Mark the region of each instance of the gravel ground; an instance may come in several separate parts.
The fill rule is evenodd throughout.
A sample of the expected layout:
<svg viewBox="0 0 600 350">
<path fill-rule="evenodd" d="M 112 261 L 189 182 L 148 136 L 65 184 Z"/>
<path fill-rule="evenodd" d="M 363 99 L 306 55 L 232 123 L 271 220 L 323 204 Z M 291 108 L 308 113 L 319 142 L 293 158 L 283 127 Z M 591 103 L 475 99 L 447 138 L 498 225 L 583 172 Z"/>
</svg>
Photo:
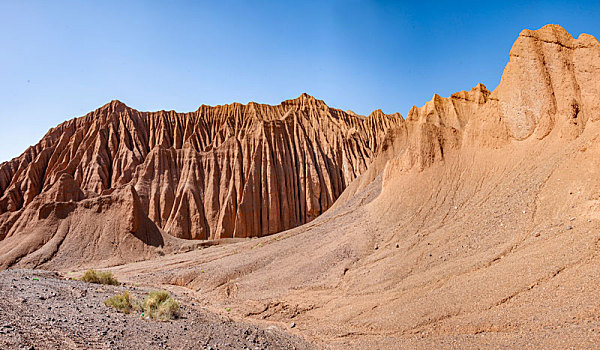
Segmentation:
<svg viewBox="0 0 600 350">
<path fill-rule="evenodd" d="M 122 286 L 109 286 L 86 283 L 75 280 L 62 279 L 55 273 L 37 270 L 9 270 L 0 272 L 0 349 L 219 349 L 310 349 L 315 347 L 299 338 L 272 327 L 264 329 L 210 313 L 184 297 L 176 296 L 182 306 L 180 319 L 164 322 L 142 319 L 139 313 L 123 314 L 105 306 L 103 302 L 109 297 L 127 290 L 134 296 L 141 299 L 149 291 L 143 288 Z"/>
</svg>

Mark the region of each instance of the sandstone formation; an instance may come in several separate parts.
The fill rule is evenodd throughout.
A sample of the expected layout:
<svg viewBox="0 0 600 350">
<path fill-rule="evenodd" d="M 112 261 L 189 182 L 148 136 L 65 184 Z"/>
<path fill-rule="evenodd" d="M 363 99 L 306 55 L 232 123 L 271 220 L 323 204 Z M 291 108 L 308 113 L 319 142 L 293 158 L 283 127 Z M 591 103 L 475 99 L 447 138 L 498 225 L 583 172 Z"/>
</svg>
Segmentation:
<svg viewBox="0 0 600 350">
<path fill-rule="evenodd" d="M 42 266 L 49 268 L 113 265 L 158 256 L 159 251 L 169 245 L 170 237 L 163 235 L 153 222 L 145 215 L 138 195 L 131 184 L 120 188 L 109 195 L 97 196 L 86 199 L 71 175 L 63 173 L 51 187 L 38 196 L 17 215 L 10 216 L 6 224 L 11 226 L 11 230 L 0 246 L 0 270 L 9 267 L 17 263 L 21 266 Z"/>
<path fill-rule="evenodd" d="M 510 136 L 518 140 L 533 136 L 540 139 L 546 136 L 555 128 L 560 128 L 563 135 L 570 138 L 578 136 L 583 130 L 588 121 L 597 121 L 600 117 L 600 58 L 600 46 L 593 36 L 583 34 L 576 40 L 560 26 L 550 25 L 537 31 L 523 30 L 510 53 L 510 60 L 505 70 L 500 84 L 492 97 L 499 100 L 499 116 L 503 119 Z"/>
<path fill-rule="evenodd" d="M 510 59 L 505 69 L 499 86 L 491 93 L 480 83 L 469 91 L 461 91 L 445 99 L 436 94 L 433 99 L 420 108 L 413 107 L 407 116 L 403 134 L 396 137 L 396 150 L 388 167 L 388 174 L 390 169 L 401 170 L 415 169 L 422 170 L 435 162 L 444 158 L 444 154 L 454 150 L 472 147 L 486 147 L 499 148 L 513 141 L 522 141 L 532 137 L 540 141 L 553 132 L 566 141 L 576 138 L 583 132 L 587 122 L 600 120 L 600 45 L 594 37 L 583 33 L 577 40 L 561 27 L 556 25 L 548 25 L 536 31 L 524 30 L 519 36 L 510 53 Z"/>
<path fill-rule="evenodd" d="M 156 279 L 156 265 L 166 265 L 160 272 L 164 284 L 177 284 L 195 290 L 197 298 L 219 310 L 229 307 L 239 316 L 288 324 L 295 321 L 295 331 L 335 348 L 594 348 L 600 343 L 599 294 L 600 236 L 600 143 L 600 45 L 595 38 L 583 34 L 575 40 L 560 26 L 549 25 L 539 30 L 521 32 L 514 45 L 500 84 L 492 93 L 481 85 L 445 98 L 436 96 L 424 106 L 412 109 L 405 120 L 387 133 L 369 169 L 352 182 L 332 209 L 306 225 L 272 236 L 220 248 L 167 257 L 112 269 L 122 278 L 145 282 Z"/>
<path fill-rule="evenodd" d="M 10 266 L 38 249 L 51 251 L 50 256 L 58 249 L 52 241 L 59 233 L 55 225 L 63 225 L 68 212 L 75 215 L 70 221 L 69 236 L 95 241 L 109 238 L 91 235 L 88 228 L 103 230 L 102 222 L 115 220 L 119 222 L 144 221 L 149 225 L 141 234 L 156 244 L 160 230 L 173 236 L 186 239 L 210 239 L 264 236 L 309 222 L 328 209 L 351 181 L 366 169 L 388 130 L 403 121 L 399 114 L 388 115 L 378 112 L 366 118 L 327 107 L 324 102 L 304 94 L 298 98 L 273 106 L 252 103 L 245 105 L 236 103 L 218 107 L 202 106 L 194 113 L 177 113 L 173 111 L 139 112 L 118 101 L 114 101 L 83 117 L 68 121 L 51 130 L 42 140 L 19 157 L 0 165 L 0 232 L 3 266 Z M 50 205 L 67 207 L 42 235 L 36 228 L 42 226 L 37 220 L 50 220 L 40 212 Z M 136 228 L 117 230 L 117 235 L 127 232 L 138 232 L 137 224 L 126 224 Z M 122 208 L 109 213 L 104 206 Z M 24 240 L 25 234 L 35 240 L 35 244 Z M 79 249 L 70 249 L 80 258 Z M 100 203 L 101 210 L 89 203 Z M 102 250 L 108 258 L 110 250 Z"/>
</svg>

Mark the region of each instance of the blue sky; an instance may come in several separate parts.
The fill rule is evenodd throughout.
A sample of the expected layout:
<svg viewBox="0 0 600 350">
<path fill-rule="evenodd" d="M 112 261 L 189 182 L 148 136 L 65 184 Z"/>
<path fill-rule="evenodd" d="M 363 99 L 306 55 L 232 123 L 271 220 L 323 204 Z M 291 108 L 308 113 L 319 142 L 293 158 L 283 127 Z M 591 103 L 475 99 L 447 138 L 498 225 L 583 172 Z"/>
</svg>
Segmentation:
<svg viewBox="0 0 600 350">
<path fill-rule="evenodd" d="M 139 110 L 159 110 L 194 111 L 200 106 L 252 101 L 275 104 L 307 92 L 332 106 L 366 114 L 380 107 L 385 113 L 400 112 L 404 117 L 412 105 L 421 106 L 436 93 L 445 96 L 483 82 L 491 91 L 498 83 L 512 44 L 522 29 L 536 29 L 548 23 L 560 24 L 576 37 L 583 32 L 600 37 L 600 4 L 596 2 L 543 1 L 493 2 L 358 1 L 106 1 L 0 1 L 0 161 L 11 159 L 39 140 L 47 130 L 63 121 L 82 115 L 116 98 Z"/>
</svg>

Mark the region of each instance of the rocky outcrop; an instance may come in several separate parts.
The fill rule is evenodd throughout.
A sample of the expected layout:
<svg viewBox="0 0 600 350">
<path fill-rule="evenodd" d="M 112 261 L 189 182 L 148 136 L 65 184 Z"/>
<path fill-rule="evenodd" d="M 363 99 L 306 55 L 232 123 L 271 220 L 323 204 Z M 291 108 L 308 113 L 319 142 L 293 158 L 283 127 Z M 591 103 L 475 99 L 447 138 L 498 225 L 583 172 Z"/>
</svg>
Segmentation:
<svg viewBox="0 0 600 350">
<path fill-rule="evenodd" d="M 539 139 L 546 137 L 555 127 L 560 127 L 564 136 L 571 138 L 578 136 L 589 120 L 598 120 L 600 116 L 600 45 L 595 37 L 582 33 L 578 39 L 574 39 L 568 32 L 558 25 L 548 25 L 536 31 L 523 30 L 511 49 L 509 62 L 504 71 L 501 82 L 491 97 L 499 101 L 499 115 L 506 123 L 510 136 L 521 141 L 531 135 Z"/>
<path fill-rule="evenodd" d="M 567 140 L 577 138 L 583 131 L 587 123 L 600 119 L 600 43 L 592 36 L 585 34 L 575 39 L 559 25 L 548 25 L 536 31 L 525 30 L 519 35 L 510 52 L 510 58 L 499 85 L 492 93 L 480 83 L 469 91 L 461 91 L 447 98 L 434 95 L 433 99 L 420 108 L 412 107 L 402 127 L 404 132 L 394 134 L 394 155 L 387 153 L 379 154 L 386 160 L 374 162 L 380 165 L 380 171 L 385 165 L 384 181 L 408 170 L 422 170 L 437 161 L 443 160 L 447 153 L 465 147 L 500 147 L 513 140 L 523 141 L 529 138 L 542 139 L 553 133 Z"/>
<path fill-rule="evenodd" d="M 10 228 L 0 247 L 0 270 L 12 266 L 30 266 L 50 268 L 68 266 L 75 268 L 83 265 L 92 266 L 118 264 L 158 256 L 159 250 L 167 245 L 169 237 L 164 236 L 144 212 L 138 195 L 132 185 L 123 186 L 109 195 L 103 195 L 85 199 L 71 175 L 63 173 L 52 186 L 34 199 L 25 208 L 13 213 L 5 213 L 3 225 Z"/>
<path fill-rule="evenodd" d="M 28 149 L 22 156 L 0 165 L 0 238 L 15 235 L 25 231 L 26 224 L 15 224 L 24 220 L 24 213 L 37 198 L 49 200 L 47 193 L 54 193 L 50 201 L 65 202 L 114 196 L 113 191 L 128 186 L 139 196 L 139 209 L 159 228 L 176 237 L 194 239 L 263 236 L 294 227 L 310 221 L 328 209 L 351 181 L 365 170 L 379 147 L 387 130 L 394 127 L 403 121 L 401 116 L 375 113 L 367 118 L 328 107 L 324 102 L 305 94 L 275 106 L 252 103 L 246 105 L 202 106 L 194 113 L 177 113 L 173 111 L 139 112 L 118 101 L 114 101 L 87 115 L 64 123 L 53 129 L 36 145 Z"/>
</svg>

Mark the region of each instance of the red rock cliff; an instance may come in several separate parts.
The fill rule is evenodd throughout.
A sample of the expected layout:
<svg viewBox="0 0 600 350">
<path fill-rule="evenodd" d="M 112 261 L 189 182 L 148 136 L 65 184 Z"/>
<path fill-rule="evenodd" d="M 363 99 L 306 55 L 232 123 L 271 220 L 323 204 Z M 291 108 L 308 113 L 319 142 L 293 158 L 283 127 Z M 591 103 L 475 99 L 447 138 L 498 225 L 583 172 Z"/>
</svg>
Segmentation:
<svg viewBox="0 0 600 350">
<path fill-rule="evenodd" d="M 85 116 L 68 121 L 49 131 L 42 140 L 19 157 L 0 165 L 0 239 L 17 234 L 27 225 L 15 225 L 22 213 L 37 197 L 53 188 L 56 201 L 81 200 L 110 195 L 117 188 L 132 185 L 138 195 L 142 210 L 158 227 L 176 237 L 191 239 L 262 236 L 294 227 L 310 221 L 329 208 L 350 182 L 364 171 L 380 145 L 387 130 L 403 123 L 401 116 L 375 113 L 366 118 L 328 107 L 324 102 L 305 94 L 298 98 L 273 106 L 254 103 L 217 106 L 202 106 L 192 113 L 177 113 L 173 111 L 139 112 L 116 100 Z M 73 181 L 64 187 L 58 180 L 66 173 Z"/>
</svg>

